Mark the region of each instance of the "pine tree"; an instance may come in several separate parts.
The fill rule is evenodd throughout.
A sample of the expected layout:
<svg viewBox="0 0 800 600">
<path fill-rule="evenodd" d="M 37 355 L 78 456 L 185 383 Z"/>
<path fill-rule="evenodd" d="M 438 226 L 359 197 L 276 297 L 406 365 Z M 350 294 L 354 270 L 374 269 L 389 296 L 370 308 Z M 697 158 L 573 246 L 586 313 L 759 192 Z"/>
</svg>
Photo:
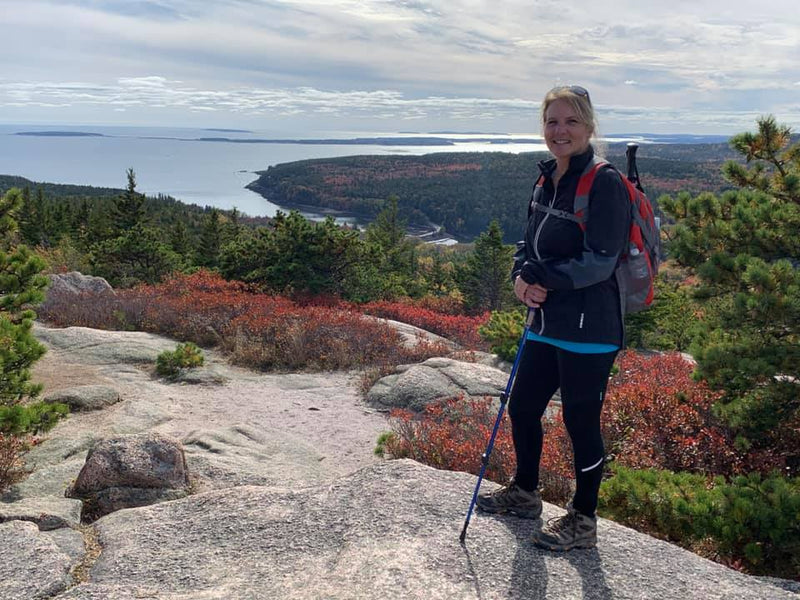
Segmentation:
<svg viewBox="0 0 800 600">
<path fill-rule="evenodd" d="M 113 237 L 113 226 L 111 222 L 111 216 L 107 206 L 100 202 L 95 202 L 90 211 L 87 224 L 85 239 L 85 244 L 88 245 L 104 241 Z"/>
<path fill-rule="evenodd" d="M 43 299 L 47 280 L 41 273 L 45 265 L 41 259 L 33 254 L 24 246 L 12 247 L 12 237 L 17 228 L 15 213 L 19 210 L 22 200 L 22 193 L 17 189 L 12 189 L 0 199 L 0 407 L 14 405 L 26 398 L 36 396 L 42 387 L 31 383 L 30 366 L 44 354 L 45 348 L 32 335 L 32 326 L 35 314 L 30 307 Z M 0 421 L 0 432 L 4 425 Z"/>
<path fill-rule="evenodd" d="M 488 310 L 497 311 L 512 303 L 513 289 L 510 282 L 513 252 L 512 247 L 503 244 L 503 233 L 497 220 L 493 220 L 485 231 L 475 240 L 473 251 L 467 260 L 465 276 L 462 280 L 462 290 L 468 308 L 478 311 Z"/>
<path fill-rule="evenodd" d="M 170 245 L 173 251 L 182 257 L 188 262 L 193 252 L 193 249 L 188 229 L 182 218 L 178 217 L 169 230 L 169 239 Z"/>
<path fill-rule="evenodd" d="M 222 243 L 223 230 L 219 210 L 215 208 L 204 216 L 202 226 L 197 254 L 195 261 L 197 265 L 211 268 L 215 268 L 219 266 L 220 254 Z"/>
<path fill-rule="evenodd" d="M 221 234 L 221 241 L 222 245 L 239 242 L 238 241 L 242 233 L 242 226 L 240 223 L 241 214 L 235 206 L 230 213 L 228 220 L 224 223 Z"/>
<path fill-rule="evenodd" d="M 33 214 L 37 215 L 39 220 L 39 244 L 48 247 L 55 244 L 55 227 L 52 216 L 52 211 L 45 201 L 44 191 L 42 187 L 38 185 L 33 203 Z"/>
<path fill-rule="evenodd" d="M 85 251 L 89 245 L 88 232 L 89 224 L 92 208 L 88 199 L 83 198 L 80 203 L 77 210 L 73 214 L 70 230 L 70 235 L 74 241 L 78 244 L 81 249 Z"/>
<path fill-rule="evenodd" d="M 373 222 L 368 227 L 366 233 L 366 238 L 368 242 L 379 244 L 385 250 L 389 251 L 400 246 L 406 237 L 407 221 L 399 216 L 399 198 L 393 195 L 389 197 L 383 210 L 380 211 Z"/>
<path fill-rule="evenodd" d="M 45 208 L 45 212 L 46 216 L 45 220 L 48 226 L 47 237 L 48 247 L 56 246 L 63 237 L 71 235 L 72 231 L 72 224 L 74 219 L 72 207 L 69 203 L 61 202 L 49 204 Z"/>
<path fill-rule="evenodd" d="M 365 237 L 366 243 L 372 247 L 373 254 L 379 262 L 376 267 L 382 278 L 382 291 L 381 296 L 390 297 L 409 295 L 412 291 L 416 268 L 416 252 L 413 242 L 406 236 L 407 226 L 407 221 L 399 216 L 398 197 L 392 195 L 388 200 L 384 208 L 377 216 L 374 222 L 367 227 Z"/>
<path fill-rule="evenodd" d="M 133 227 L 145 221 L 145 197 L 136 191 L 135 171 L 130 167 L 127 171 L 127 185 L 126 189 L 116 200 L 114 212 L 114 226 L 118 232 L 130 231 Z"/>
<path fill-rule="evenodd" d="M 702 282 L 695 295 L 705 303 L 704 331 L 690 348 L 698 362 L 698 375 L 726 393 L 717 411 L 739 432 L 741 446 L 768 449 L 783 454 L 791 474 L 800 472 L 800 299 L 800 143 L 791 144 L 789 128 L 777 125 L 773 116 L 758 119 L 758 132 L 736 135 L 730 144 L 744 156 L 746 164 L 728 162 L 722 171 L 727 179 L 741 188 L 721 195 L 702 194 L 694 198 L 682 193 L 676 199 L 664 198 L 661 206 L 678 221 L 668 250 L 680 263 L 695 268 Z"/>
<path fill-rule="evenodd" d="M 121 235 L 95 244 L 90 248 L 90 259 L 94 274 L 106 278 L 113 287 L 129 287 L 142 282 L 153 284 L 157 283 L 166 275 L 178 269 L 181 265 L 181 259 L 163 240 L 162 232 L 156 229 L 147 227 L 140 223 Z"/>
<path fill-rule="evenodd" d="M 18 220 L 19 226 L 19 232 L 24 243 L 30 247 L 40 246 L 43 236 L 42 218 L 43 220 L 43 208 L 40 202 L 31 197 L 30 188 L 26 186 L 21 192 L 22 196 Z"/>
</svg>

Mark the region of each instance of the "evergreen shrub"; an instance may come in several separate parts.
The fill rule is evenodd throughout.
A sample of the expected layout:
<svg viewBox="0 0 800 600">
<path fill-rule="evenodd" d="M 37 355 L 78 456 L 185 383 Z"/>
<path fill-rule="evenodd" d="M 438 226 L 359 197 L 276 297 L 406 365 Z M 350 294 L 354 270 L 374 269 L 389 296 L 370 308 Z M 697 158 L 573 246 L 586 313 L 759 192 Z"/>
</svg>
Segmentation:
<svg viewBox="0 0 800 600">
<path fill-rule="evenodd" d="M 68 405 L 61 403 L 36 402 L 29 404 L 15 404 L 4 406 L 0 404 L 0 433 L 11 435 L 37 434 L 49 431 L 60 419 L 66 417 L 69 412 Z"/>
<path fill-rule="evenodd" d="M 490 351 L 506 361 L 513 362 L 515 359 L 520 339 L 524 328 L 525 315 L 523 310 L 512 310 L 508 311 L 494 311 L 489 315 L 489 320 L 478 328 L 478 332 L 481 337 L 490 347 Z"/>
<path fill-rule="evenodd" d="M 636 470 L 617 465 L 613 467 L 614 476 L 602 483 L 598 511 L 601 516 L 668 540 L 750 573 L 797 579 L 800 575 L 800 478 L 787 479 L 776 473 L 765 476 L 755 473 L 745 476 L 736 476 L 727 481 L 723 476 L 710 477 L 698 474 L 651 469 Z"/>
<path fill-rule="evenodd" d="M 177 345 L 175 351 L 164 351 L 157 356 L 156 363 L 156 372 L 163 377 L 176 377 L 182 369 L 195 368 L 204 365 L 204 357 L 202 351 L 198 346 L 191 342 Z"/>
<path fill-rule="evenodd" d="M 703 316 L 703 310 L 691 297 L 692 287 L 688 281 L 673 282 L 666 280 L 661 271 L 655 282 L 655 295 L 652 307 L 648 310 L 626 315 L 625 320 L 626 343 L 629 347 L 665 351 L 687 351 L 698 333 L 700 320 Z"/>
</svg>

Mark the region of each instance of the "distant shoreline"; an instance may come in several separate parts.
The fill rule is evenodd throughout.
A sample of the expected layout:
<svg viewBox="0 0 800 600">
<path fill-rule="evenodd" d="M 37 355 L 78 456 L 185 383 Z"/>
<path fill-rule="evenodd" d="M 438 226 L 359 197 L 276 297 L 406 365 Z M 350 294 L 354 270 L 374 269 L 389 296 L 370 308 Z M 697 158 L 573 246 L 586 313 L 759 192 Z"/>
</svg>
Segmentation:
<svg viewBox="0 0 800 600">
<path fill-rule="evenodd" d="M 543 138 L 513 137 L 509 134 L 467 134 L 471 137 L 448 137 L 447 134 L 434 133 L 430 134 L 387 136 L 343 138 L 241 138 L 223 136 L 187 138 L 171 136 L 129 136 L 135 138 L 169 140 L 193 142 L 247 144 L 323 145 L 340 146 L 354 145 L 369 146 L 424 146 L 437 147 L 479 143 L 491 146 L 507 146 L 537 144 L 544 144 Z M 610 134 L 603 137 L 609 144 L 620 144 L 631 140 L 646 144 L 691 144 L 720 143 L 728 140 L 730 136 L 718 135 L 628 133 L 630 134 Z M 91 137 L 114 138 L 118 136 L 87 131 L 20 131 L 11 135 L 38 137 Z M 244 130 L 224 129 L 204 129 L 210 131 L 234 133 L 253 133 Z"/>
<path fill-rule="evenodd" d="M 24 136 L 47 137 L 110 137 L 103 134 L 90 132 L 52 131 L 25 131 L 16 133 L 13 135 Z"/>
</svg>

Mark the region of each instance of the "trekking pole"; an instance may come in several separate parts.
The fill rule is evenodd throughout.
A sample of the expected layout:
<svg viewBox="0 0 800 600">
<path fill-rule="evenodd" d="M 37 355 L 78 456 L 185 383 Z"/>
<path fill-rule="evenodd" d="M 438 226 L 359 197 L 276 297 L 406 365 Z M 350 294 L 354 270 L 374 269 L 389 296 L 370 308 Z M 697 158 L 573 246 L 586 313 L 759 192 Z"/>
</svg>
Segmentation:
<svg viewBox="0 0 800 600">
<path fill-rule="evenodd" d="M 638 167 L 636 163 L 636 155 L 639 145 L 634 142 L 628 142 L 626 151 L 627 167 L 627 177 L 630 182 L 634 184 L 636 188 L 643 192 L 644 192 L 639 178 Z"/>
<path fill-rule="evenodd" d="M 636 152 L 639 146 L 636 142 L 629 142 L 627 145 L 626 155 L 627 161 L 627 178 L 643 195 L 645 192 L 640 180 L 637 163 L 636 162 Z M 654 215 L 654 222 L 657 230 L 660 231 L 661 219 L 659 216 Z M 652 205 L 655 209 L 655 204 Z"/>
<path fill-rule="evenodd" d="M 460 537 L 460 542 L 464 544 L 467 530 L 473 510 L 476 504 L 479 491 L 489 460 L 494 444 L 495 440 L 511 391 L 524 346 L 527 339 L 527 335 L 532 325 L 534 312 L 529 309 L 527 315 L 523 332 L 509 378 L 505 390 L 500 396 L 500 408 L 486 449 L 481 458 L 481 467 L 476 486 L 473 493 L 471 502 Z"/>
</svg>

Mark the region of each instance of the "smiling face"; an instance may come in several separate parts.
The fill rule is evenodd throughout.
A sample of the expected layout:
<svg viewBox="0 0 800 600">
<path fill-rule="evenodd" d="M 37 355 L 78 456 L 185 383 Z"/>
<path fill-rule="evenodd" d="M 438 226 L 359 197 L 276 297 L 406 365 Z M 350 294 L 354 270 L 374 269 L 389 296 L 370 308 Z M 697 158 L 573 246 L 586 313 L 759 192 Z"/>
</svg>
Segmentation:
<svg viewBox="0 0 800 600">
<path fill-rule="evenodd" d="M 585 123 L 569 101 L 562 99 L 556 99 L 551 102 L 544 113 L 544 136 L 546 144 L 550 152 L 557 160 L 559 166 L 564 168 L 568 166 L 570 157 L 584 152 L 588 147 L 592 132 L 591 127 Z"/>
</svg>

